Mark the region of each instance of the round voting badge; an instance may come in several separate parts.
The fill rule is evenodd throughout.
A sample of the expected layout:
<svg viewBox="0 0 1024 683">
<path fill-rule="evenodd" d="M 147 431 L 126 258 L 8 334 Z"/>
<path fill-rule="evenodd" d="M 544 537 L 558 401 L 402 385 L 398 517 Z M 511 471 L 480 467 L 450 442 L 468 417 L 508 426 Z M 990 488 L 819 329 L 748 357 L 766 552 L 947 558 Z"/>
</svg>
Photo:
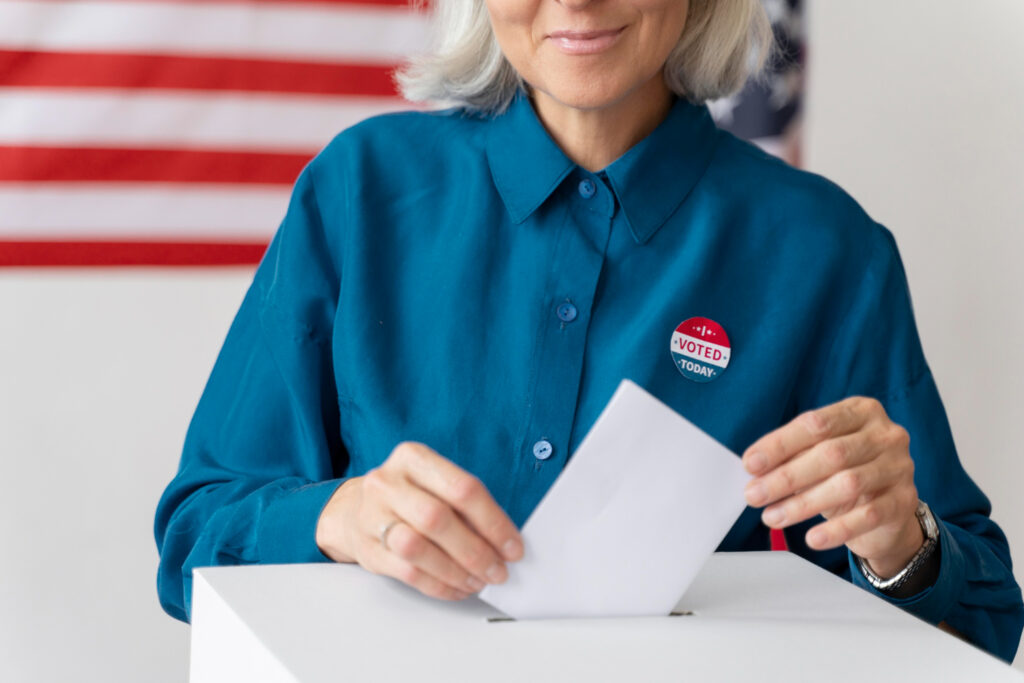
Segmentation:
<svg viewBox="0 0 1024 683">
<path fill-rule="evenodd" d="M 695 317 L 686 320 L 678 325 L 671 337 L 670 350 L 675 365 L 686 378 L 698 382 L 708 382 L 717 378 L 727 368 L 731 354 L 730 342 L 723 328 L 713 320 L 701 317 Z"/>
</svg>

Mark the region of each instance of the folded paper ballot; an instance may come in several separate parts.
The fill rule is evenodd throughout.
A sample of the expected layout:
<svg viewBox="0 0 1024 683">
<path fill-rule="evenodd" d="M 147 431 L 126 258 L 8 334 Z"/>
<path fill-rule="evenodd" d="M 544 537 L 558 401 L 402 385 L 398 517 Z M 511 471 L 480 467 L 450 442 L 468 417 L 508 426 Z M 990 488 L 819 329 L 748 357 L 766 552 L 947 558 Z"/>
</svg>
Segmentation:
<svg viewBox="0 0 1024 683">
<path fill-rule="evenodd" d="M 750 477 L 732 452 L 630 380 L 623 380 L 563 471 L 521 530 L 526 553 L 521 561 L 509 564 L 509 578 L 504 584 L 487 586 L 478 597 L 515 619 L 602 616 L 641 616 L 668 615 L 745 507 L 744 487 Z"/>
</svg>

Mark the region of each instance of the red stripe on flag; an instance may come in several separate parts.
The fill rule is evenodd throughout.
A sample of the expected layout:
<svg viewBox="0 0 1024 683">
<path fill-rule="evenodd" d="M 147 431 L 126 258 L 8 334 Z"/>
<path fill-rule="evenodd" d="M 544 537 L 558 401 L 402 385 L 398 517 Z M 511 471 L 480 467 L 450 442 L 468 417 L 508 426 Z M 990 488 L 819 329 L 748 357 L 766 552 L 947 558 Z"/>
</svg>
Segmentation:
<svg viewBox="0 0 1024 683">
<path fill-rule="evenodd" d="M 246 4 L 250 3 L 261 4 L 275 4 L 284 6 L 291 5 L 362 5 L 408 7 L 413 7 L 415 3 L 411 0 L 216 0 L 221 4 Z M 132 2 L 157 2 L 183 4 L 198 4 L 202 3 L 209 4 L 209 0 L 128 0 Z M 426 6 L 429 2 L 421 3 Z"/>
<path fill-rule="evenodd" d="M 280 60 L 166 55 L 0 50 L 0 73 L 4 74 L 3 85 L 9 87 L 73 87 L 171 89 L 264 92 L 385 97 L 398 97 L 398 92 L 392 79 L 395 64 L 320 63 Z"/>
<path fill-rule="evenodd" d="M 419 2 L 415 0 L 218 0 L 214 3 L 209 0 L 120 0 L 133 4 L 145 2 L 167 4 L 273 4 L 285 7 L 292 5 L 326 5 L 355 6 L 362 5 L 413 8 L 420 6 L 429 7 L 430 0 Z M 35 0 L 40 3 L 49 2 L 63 3 L 68 0 Z"/>
<path fill-rule="evenodd" d="M 62 242 L 0 241 L 0 267 L 65 267 L 88 266 L 194 266 L 253 265 L 259 262 L 267 246 L 265 242 L 209 243 L 101 241 Z"/>
<path fill-rule="evenodd" d="M 170 149 L 101 148 L 73 148 L 30 146 L 0 146 L 0 181 L 31 182 L 141 182 L 230 183 L 291 185 L 314 154 Z"/>
</svg>

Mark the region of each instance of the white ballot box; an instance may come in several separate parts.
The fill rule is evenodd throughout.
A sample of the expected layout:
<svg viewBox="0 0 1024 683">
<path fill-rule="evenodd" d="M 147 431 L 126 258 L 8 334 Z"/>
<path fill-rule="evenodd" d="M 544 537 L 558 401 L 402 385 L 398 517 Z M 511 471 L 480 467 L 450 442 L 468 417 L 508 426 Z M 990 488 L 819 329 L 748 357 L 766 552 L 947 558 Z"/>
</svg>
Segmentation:
<svg viewBox="0 0 1024 683">
<path fill-rule="evenodd" d="M 1024 676 L 997 659 L 917 619 L 788 552 L 713 554 L 676 608 L 677 616 L 508 621 L 497 611 L 474 597 L 458 603 L 432 600 L 399 583 L 351 565 L 325 564 L 199 568 L 194 577 L 191 683 L 272 682 L 406 681 L 410 682 L 665 681 L 919 681 L 1024 682 Z"/>
</svg>

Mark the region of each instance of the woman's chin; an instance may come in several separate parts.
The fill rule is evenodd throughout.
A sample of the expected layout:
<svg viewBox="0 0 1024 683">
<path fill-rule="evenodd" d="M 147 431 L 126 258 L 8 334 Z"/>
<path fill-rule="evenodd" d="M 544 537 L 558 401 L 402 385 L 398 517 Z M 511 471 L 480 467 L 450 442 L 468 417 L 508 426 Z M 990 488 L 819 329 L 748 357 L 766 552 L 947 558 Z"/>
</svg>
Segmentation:
<svg viewBox="0 0 1024 683">
<path fill-rule="evenodd" d="M 627 91 L 618 84 L 607 83 L 598 81 L 584 86 L 578 83 L 561 87 L 547 87 L 535 88 L 559 105 L 580 110 L 600 110 L 620 101 Z"/>
</svg>

